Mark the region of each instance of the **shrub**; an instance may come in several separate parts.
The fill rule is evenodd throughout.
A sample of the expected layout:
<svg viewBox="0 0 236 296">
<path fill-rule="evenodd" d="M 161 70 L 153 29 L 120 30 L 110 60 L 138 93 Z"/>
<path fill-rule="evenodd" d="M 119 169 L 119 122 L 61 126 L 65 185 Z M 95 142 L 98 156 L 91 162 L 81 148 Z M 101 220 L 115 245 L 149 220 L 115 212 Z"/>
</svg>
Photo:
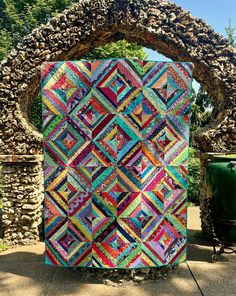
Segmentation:
<svg viewBox="0 0 236 296">
<path fill-rule="evenodd" d="M 200 177 L 200 162 L 199 158 L 195 157 L 194 154 L 194 149 L 192 148 L 190 148 L 189 159 L 189 165 L 188 170 L 189 168 L 188 187 L 188 201 L 193 203 L 197 205 L 199 205 L 200 188 L 199 189 Z"/>
<path fill-rule="evenodd" d="M 42 112 L 41 97 L 41 93 L 40 91 L 36 98 L 34 98 L 30 105 L 28 109 L 28 116 L 31 123 L 41 132 L 42 132 Z"/>
</svg>

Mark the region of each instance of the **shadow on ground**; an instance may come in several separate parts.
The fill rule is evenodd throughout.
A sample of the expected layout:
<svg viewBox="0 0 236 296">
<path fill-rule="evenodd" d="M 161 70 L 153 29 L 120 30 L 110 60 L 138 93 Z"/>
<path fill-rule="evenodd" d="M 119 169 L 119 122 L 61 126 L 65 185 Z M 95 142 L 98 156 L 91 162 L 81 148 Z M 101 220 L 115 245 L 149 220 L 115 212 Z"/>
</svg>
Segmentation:
<svg viewBox="0 0 236 296">
<path fill-rule="evenodd" d="M 190 261 L 195 261 L 212 263 L 213 248 L 212 243 L 210 240 L 202 236 L 201 231 L 197 230 L 193 230 L 191 229 L 189 230 L 188 231 L 188 241 L 187 256 L 187 260 Z M 236 263 L 236 256 L 233 254 L 223 254 L 218 256 L 218 261 L 221 262 L 229 262 Z M 219 251 L 219 246 L 215 248 Z"/>
<path fill-rule="evenodd" d="M 50 266 L 44 264 L 44 254 L 43 256 L 44 247 L 41 242 L 39 247 L 32 246 L 32 251 L 17 251 L 11 252 L 9 249 L 7 253 L 0 255 L 0 282 L 2 287 L 0 290 L 0 295 L 9 296 L 29 296 L 40 296 L 44 295 L 51 296 L 70 295 L 91 296 L 95 295 L 100 296 L 112 295 L 117 296 L 151 296 L 162 295 L 169 296 L 173 295 L 173 290 L 178 295 L 200 295 L 199 290 L 186 264 L 182 264 L 165 280 L 161 280 L 149 281 L 142 284 L 134 285 L 126 285 L 115 287 L 102 284 L 102 281 L 97 273 L 96 277 L 92 276 L 88 276 L 86 269 L 80 269 L 73 271 L 73 268 L 62 268 Z M 27 247 L 21 247 L 21 250 Z"/>
</svg>

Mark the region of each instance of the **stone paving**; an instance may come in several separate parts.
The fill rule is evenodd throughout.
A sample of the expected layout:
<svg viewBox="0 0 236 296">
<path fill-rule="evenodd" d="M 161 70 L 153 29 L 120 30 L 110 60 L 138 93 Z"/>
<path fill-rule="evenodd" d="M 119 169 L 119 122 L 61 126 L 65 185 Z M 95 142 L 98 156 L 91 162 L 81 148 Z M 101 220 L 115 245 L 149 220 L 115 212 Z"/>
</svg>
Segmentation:
<svg viewBox="0 0 236 296">
<path fill-rule="evenodd" d="M 116 285 L 115 286 L 111 283 L 101 284 L 98 278 L 91 278 L 81 277 L 81 272 L 75 271 L 69 268 L 57 268 L 45 265 L 43 261 L 44 243 L 41 242 L 34 246 L 26 246 L 10 249 L 0 254 L 0 296 L 58 296 L 62 295 L 97 296 L 154 296 L 160 295 L 167 296 L 176 295 L 174 296 L 186 295 L 191 296 L 193 295 L 236 296 L 236 255 L 221 255 L 217 263 L 211 263 L 212 248 L 208 243 L 200 239 L 200 232 L 199 207 L 190 207 L 188 210 L 188 262 L 180 265 L 167 279 L 163 279 L 139 283 Z"/>
</svg>

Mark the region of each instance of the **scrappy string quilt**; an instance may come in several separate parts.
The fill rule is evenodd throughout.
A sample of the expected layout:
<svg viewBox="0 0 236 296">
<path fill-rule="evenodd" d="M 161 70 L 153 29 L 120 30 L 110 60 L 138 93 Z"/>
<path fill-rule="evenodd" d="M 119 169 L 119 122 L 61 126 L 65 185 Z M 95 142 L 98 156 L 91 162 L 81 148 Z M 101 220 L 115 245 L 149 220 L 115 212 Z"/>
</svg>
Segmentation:
<svg viewBox="0 0 236 296">
<path fill-rule="evenodd" d="M 111 268 L 130 268 L 153 267 L 182 262 L 186 259 L 186 219 L 187 177 L 190 93 L 192 79 L 191 74 L 191 64 L 133 60 L 125 59 L 112 59 L 108 60 L 53 62 L 44 64 L 42 68 L 42 85 L 44 141 L 45 226 L 46 263 L 54 265 Z"/>
</svg>

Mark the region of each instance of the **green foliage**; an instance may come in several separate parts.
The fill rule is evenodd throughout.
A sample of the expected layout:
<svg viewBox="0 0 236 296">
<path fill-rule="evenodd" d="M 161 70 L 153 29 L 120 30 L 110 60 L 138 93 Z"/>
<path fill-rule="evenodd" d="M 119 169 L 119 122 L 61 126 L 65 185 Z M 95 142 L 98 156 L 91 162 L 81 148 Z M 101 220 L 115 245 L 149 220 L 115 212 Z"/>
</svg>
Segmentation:
<svg viewBox="0 0 236 296">
<path fill-rule="evenodd" d="M 135 43 L 129 43 L 125 40 L 119 40 L 119 41 L 111 43 L 109 43 L 103 46 L 97 48 L 83 56 L 82 58 L 87 59 L 97 59 L 116 58 L 135 58 L 135 57 L 142 60 L 147 58 L 147 55 L 141 46 Z"/>
<path fill-rule="evenodd" d="M 189 159 L 188 172 L 189 170 L 188 183 L 188 201 L 198 205 L 199 204 L 200 188 L 199 190 L 200 176 L 200 161 L 198 157 L 197 159 L 194 155 L 195 150 L 192 148 L 190 148 Z"/>
<path fill-rule="evenodd" d="M 200 87 L 198 92 L 197 95 L 193 88 L 192 95 L 192 97 L 191 102 L 192 100 L 190 119 L 191 117 L 191 124 L 196 127 L 200 127 L 204 126 L 207 122 L 207 121 L 211 114 L 212 108 L 213 108 L 212 101 L 208 94 Z"/>
<path fill-rule="evenodd" d="M 206 92 L 200 87 L 198 92 L 197 94 L 193 88 L 192 93 L 191 104 L 190 123 L 191 121 L 190 130 L 190 140 L 191 146 L 195 146 L 197 144 L 195 144 L 193 139 L 194 133 L 207 124 L 211 116 L 213 107 L 212 100 Z"/>
<path fill-rule="evenodd" d="M 73 3 L 79 1 L 73 0 L 0 0 L 0 9 L 1 13 L 0 22 L 0 35 L 1 39 L 0 44 L 0 59 L 3 59 L 8 53 L 12 46 L 14 46 L 21 41 L 24 36 L 32 31 L 36 27 L 43 23 L 46 23 L 51 17 L 60 12 Z"/>
<path fill-rule="evenodd" d="M 9 52 L 12 46 L 12 42 L 8 32 L 5 30 L 0 30 L 0 60 L 3 60 L 6 55 L 7 57 L 8 52 Z"/>
<path fill-rule="evenodd" d="M 235 29 L 232 25 L 231 23 L 231 19 L 229 18 L 228 23 L 228 25 L 225 29 L 227 36 L 229 41 L 232 46 L 236 46 L 236 36 L 234 35 Z"/>
<path fill-rule="evenodd" d="M 17 10 L 17 6 L 15 4 L 13 0 L 6 0 L 1 2 L 0 6 L 1 10 L 0 27 L 1 34 L 5 31 L 7 32 L 8 40 L 11 44 L 15 45 L 20 38 L 23 32 L 24 28 L 23 14 Z"/>
<path fill-rule="evenodd" d="M 42 105 L 41 100 L 42 102 L 41 94 L 41 90 L 35 98 L 34 98 L 31 103 L 28 107 L 28 116 L 31 123 L 40 131 L 42 131 Z"/>
</svg>

